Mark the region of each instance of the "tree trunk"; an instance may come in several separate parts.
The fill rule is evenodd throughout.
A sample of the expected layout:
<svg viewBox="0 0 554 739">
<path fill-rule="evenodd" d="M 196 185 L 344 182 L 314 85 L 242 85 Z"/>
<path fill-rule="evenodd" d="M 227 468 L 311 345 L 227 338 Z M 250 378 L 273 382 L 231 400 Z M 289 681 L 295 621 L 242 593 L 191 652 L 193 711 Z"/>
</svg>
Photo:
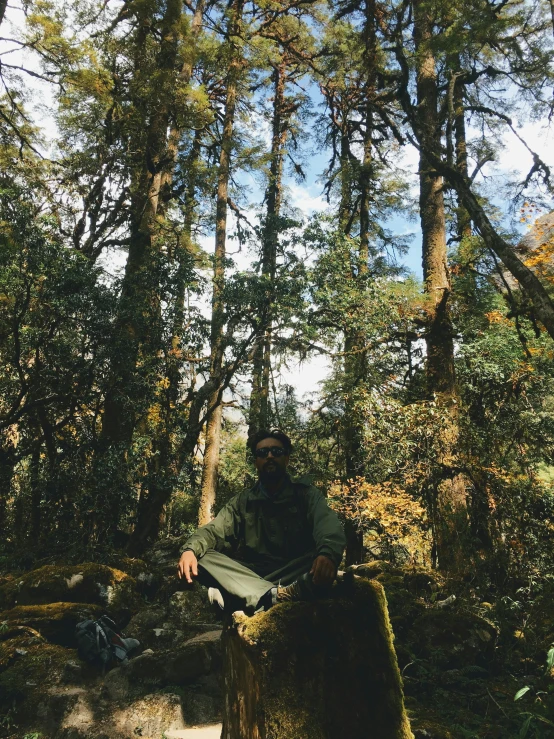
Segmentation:
<svg viewBox="0 0 554 739">
<path fill-rule="evenodd" d="M 110 388 L 106 395 L 102 425 L 100 458 L 98 462 L 100 497 L 107 500 L 102 520 L 108 519 L 111 534 L 118 525 L 121 497 L 125 495 L 128 485 L 126 471 L 128 450 L 137 418 L 137 408 L 145 395 L 138 364 L 141 353 L 150 357 L 156 356 L 161 346 L 160 279 L 161 246 L 157 238 L 157 227 L 162 201 L 162 189 L 167 190 L 170 184 L 177 155 L 180 130 L 172 118 L 177 86 L 189 83 L 196 51 L 195 39 L 200 32 L 204 0 L 199 0 L 190 30 L 193 43 L 187 43 L 185 63 L 180 62 L 180 45 L 183 29 L 182 0 L 167 0 L 160 29 L 160 44 L 157 59 L 158 75 L 153 99 L 143 100 L 140 83 L 135 103 L 138 110 L 144 109 L 146 131 L 144 152 L 140 169 L 133 174 L 131 188 L 130 244 L 116 320 L 112 354 Z M 139 28 L 136 40 L 135 68 L 137 81 L 145 73 L 146 39 L 151 32 L 152 8 L 140 5 L 137 15 Z M 145 505 L 151 506 L 146 495 L 139 505 L 136 541 L 144 538 Z M 103 535 L 106 525 L 100 525 L 97 535 Z M 106 469 L 114 471 L 106 478 Z"/>
<path fill-rule="evenodd" d="M 4 18 L 6 9 L 7 9 L 7 0 L 0 0 L 0 24 L 1 24 Z"/>
<path fill-rule="evenodd" d="M 370 196 L 374 186 L 372 141 L 373 133 L 373 109 L 376 86 L 376 50 L 375 5 L 374 0 L 366 0 L 365 6 L 364 41 L 364 61 L 366 77 L 365 87 L 363 157 L 359 171 L 358 184 L 360 195 L 359 234 L 359 248 L 357 262 L 351 277 L 359 283 L 360 295 L 363 295 L 368 271 L 370 232 Z M 344 434 L 343 432 L 347 478 L 352 479 L 365 475 L 365 468 L 363 446 L 363 430 L 365 419 L 359 408 L 358 387 L 365 385 L 367 372 L 367 357 L 363 348 L 366 342 L 366 335 L 358 330 L 346 332 L 345 341 L 345 385 L 346 392 Z M 364 554 L 363 541 L 363 533 L 352 521 L 347 521 L 345 527 L 347 543 L 345 556 L 347 566 L 362 562 Z"/>
<path fill-rule="evenodd" d="M 232 17 L 229 22 L 228 31 L 229 43 L 233 45 L 233 53 L 227 76 L 224 121 L 219 164 L 216 215 L 216 227 L 212 303 L 210 373 L 212 380 L 221 376 L 224 350 L 224 306 L 223 293 L 225 281 L 226 234 L 228 190 L 235 113 L 239 76 L 243 65 L 242 52 L 237 41 L 240 35 L 243 7 L 243 0 L 235 0 Z M 216 495 L 222 415 L 221 410 L 217 410 L 221 403 L 221 389 L 218 382 L 208 401 L 208 408 L 214 409 L 206 422 L 204 455 L 199 512 L 199 526 L 207 523 L 211 518 Z"/>
<path fill-rule="evenodd" d="M 11 497 L 11 485 L 15 467 L 17 463 L 16 446 L 13 440 L 6 435 L 0 448 L 0 536 L 5 539 L 7 532 L 7 523 L 8 503 Z"/>
<path fill-rule="evenodd" d="M 269 407 L 269 391 L 271 368 L 272 311 L 274 300 L 274 287 L 279 229 L 279 223 L 282 189 L 282 174 L 283 152 L 288 132 L 288 123 L 285 96 L 285 88 L 287 64 L 284 56 L 279 65 L 274 67 L 274 97 L 271 154 L 269 179 L 265 198 L 267 205 L 262 240 L 262 283 L 265 289 L 265 301 L 260 318 L 260 334 L 264 338 L 258 344 L 253 363 L 252 389 L 250 399 L 249 427 L 248 435 L 252 436 L 259 430 L 268 426 L 270 418 Z"/>
<path fill-rule="evenodd" d="M 168 0 L 161 29 L 161 40 L 158 61 L 159 73 L 156 99 L 149 102 L 150 115 L 142 168 L 136 175 L 131 200 L 130 242 L 116 324 L 115 340 L 111 366 L 111 384 L 106 397 L 102 428 L 102 440 L 106 443 L 126 446 L 130 443 L 135 423 L 135 405 L 140 396 L 140 383 L 135 374 L 140 349 L 149 355 L 159 348 L 159 283 L 158 272 L 159 246 L 156 242 L 156 222 L 162 173 L 173 164 L 166 159 L 167 133 L 170 122 L 170 112 L 175 92 L 175 75 L 182 24 L 182 0 Z M 149 27 L 150 17 L 139 17 L 139 22 L 144 29 Z M 141 65 L 141 38 L 137 43 L 137 65 Z"/>
<path fill-rule="evenodd" d="M 99 514 L 90 518 L 91 536 L 97 539 L 115 536 L 122 508 L 133 493 L 127 476 L 127 457 L 137 417 L 137 409 L 144 401 L 146 379 L 138 366 L 140 354 L 150 357 L 157 356 L 161 343 L 159 281 L 160 263 L 162 256 L 157 238 L 157 216 L 162 172 L 172 164 L 166 158 L 167 136 L 174 97 L 179 46 L 182 33 L 182 0 L 168 0 L 160 26 L 160 44 L 157 59 L 158 83 L 154 88 L 153 99 L 145 99 L 140 81 L 145 72 L 147 39 L 151 32 L 153 9 L 147 4 L 138 6 L 135 50 L 136 110 L 142 110 L 146 129 L 144 148 L 140 164 L 131 176 L 130 243 L 112 340 L 109 387 L 105 398 L 99 452 L 95 463 L 97 483 L 97 506 Z"/>
<path fill-rule="evenodd" d="M 454 84 L 453 95 L 454 117 L 455 150 L 456 154 L 456 168 L 463 177 L 467 179 L 468 173 L 468 161 L 464 106 L 463 93 L 465 88 L 458 78 Z M 458 195 L 457 214 L 457 233 L 459 240 L 472 236 L 471 218 L 460 197 Z M 459 70 L 459 61 L 456 66 Z"/>
<path fill-rule="evenodd" d="M 37 443 L 33 449 L 30 462 L 30 484 L 31 496 L 29 534 L 29 538 L 31 545 L 36 544 L 39 538 L 41 528 L 42 510 L 41 505 L 42 495 L 42 491 L 40 483 L 40 466 L 41 444 Z"/>
<path fill-rule="evenodd" d="M 448 303 L 450 292 L 450 283 L 447 264 L 445 220 L 442 177 L 436 172 L 422 150 L 419 165 L 420 193 L 420 215 L 422 234 L 424 288 L 429 298 L 428 317 L 426 369 L 429 392 L 451 395 L 455 392 L 453 337 Z M 434 57 L 430 45 L 432 37 L 432 26 L 427 7 L 421 0 L 414 0 L 414 37 L 416 49 L 417 87 L 417 114 L 419 131 L 425 150 L 440 151 L 440 125 L 438 115 L 438 92 Z"/>
<path fill-rule="evenodd" d="M 470 215 L 477 230 L 490 250 L 496 254 L 513 276 L 517 279 L 532 302 L 535 315 L 543 324 L 550 336 L 554 339 L 554 306 L 548 293 L 535 273 L 520 260 L 516 254 L 512 245 L 505 241 L 495 229 L 470 187 L 469 183 L 454 170 L 445 166 L 443 162 L 437 161 L 434 166 L 440 167 L 449 181 L 455 188 L 461 197 L 463 203 Z"/>
<path fill-rule="evenodd" d="M 428 151 L 439 152 L 441 148 L 441 132 L 438 111 L 438 92 L 435 62 L 431 46 L 432 36 L 432 20 L 424 0 L 414 0 L 414 38 L 416 51 L 417 127 L 423 145 L 420 151 L 419 175 L 420 183 L 420 214 L 422 237 L 424 288 L 428 298 L 428 326 L 426 334 L 426 373 L 429 396 L 437 398 L 447 419 L 442 458 L 438 461 L 445 470 L 445 476 L 436 487 L 433 504 L 435 543 L 439 569 L 448 570 L 458 569 L 463 561 L 462 552 L 464 543 L 458 535 L 463 522 L 467 522 L 464 480 L 457 474 L 448 475 L 448 468 L 453 466 L 458 437 L 457 406 L 452 401 L 456 393 L 454 365 L 453 330 L 449 311 L 450 281 L 447 260 L 443 180 L 427 155 Z"/>
<path fill-rule="evenodd" d="M 363 145 L 363 157 L 359 180 L 360 194 L 360 274 L 366 274 L 369 254 L 370 206 L 370 195 L 374 183 L 372 142 L 373 132 L 373 110 L 376 87 L 376 66 L 377 48 L 375 6 L 375 0 L 366 0 L 365 5 L 364 42 L 364 62 L 366 74 L 365 97 L 365 127 Z"/>
<path fill-rule="evenodd" d="M 475 228 L 487 246 L 502 262 L 520 284 L 532 302 L 535 315 L 543 324 L 550 336 L 554 339 L 554 304 L 538 277 L 517 256 L 512 245 L 505 241 L 492 224 L 481 204 L 471 188 L 471 182 L 456 168 L 444 161 L 433 141 L 429 141 L 422 127 L 421 115 L 414 115 L 407 82 L 409 77 L 405 76 L 405 81 L 399 92 L 399 98 L 412 126 L 420 153 L 421 158 L 426 159 L 435 171 L 437 176 L 443 176 L 456 191 L 463 205 L 467 210 Z M 406 66 L 406 61 L 400 54 L 399 59 L 401 65 Z"/>
<path fill-rule="evenodd" d="M 340 150 L 340 181 L 341 193 L 338 216 L 339 230 L 343 233 L 348 234 L 352 225 L 353 215 L 352 211 L 353 207 L 352 200 L 352 167 L 350 159 L 350 136 L 347 113 L 341 109 Z"/>
<path fill-rule="evenodd" d="M 139 500 L 136 523 L 128 545 L 128 551 L 133 556 L 139 554 L 158 537 L 163 520 L 164 509 L 171 497 L 173 490 L 173 480 L 177 477 L 180 467 L 176 464 L 177 456 L 172 439 L 175 426 L 176 407 L 179 397 L 180 369 L 183 363 L 182 335 L 185 312 L 186 283 L 185 276 L 192 251 L 192 231 L 195 209 L 196 172 L 201 150 L 202 131 L 198 130 L 195 135 L 186 169 L 188 177 L 185 193 L 185 206 L 182 242 L 177 245 L 174 257 L 177 262 L 181 278 L 177 287 L 171 346 L 167 360 L 166 373 L 167 387 L 163 392 L 162 404 L 164 420 L 162 427 L 152 442 L 152 453 L 149 463 L 149 477 L 147 493 L 142 495 Z"/>
</svg>

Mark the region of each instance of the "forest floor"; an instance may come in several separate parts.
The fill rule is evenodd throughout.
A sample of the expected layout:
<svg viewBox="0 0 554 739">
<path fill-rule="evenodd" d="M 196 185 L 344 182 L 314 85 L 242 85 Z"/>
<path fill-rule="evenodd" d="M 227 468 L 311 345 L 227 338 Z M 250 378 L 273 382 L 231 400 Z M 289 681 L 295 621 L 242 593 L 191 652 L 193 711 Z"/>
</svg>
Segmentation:
<svg viewBox="0 0 554 739">
<path fill-rule="evenodd" d="M 39 562 L 33 570 L 0 573 L 0 737 L 12 739 L 207 739 L 221 735 L 221 686 L 220 617 L 209 607 L 204 589 L 199 586 L 185 589 L 174 575 L 178 540 L 165 540 L 152 549 L 144 561 L 114 555 L 103 563 Z M 512 583 L 501 590 L 477 585 L 474 579 L 445 579 L 432 570 L 374 562 L 358 567 L 358 574 L 379 579 L 386 591 L 408 711 L 416 739 L 506 739 L 522 737 L 548 739 L 554 737 L 554 609 L 554 581 L 547 578 Z M 124 627 L 124 633 L 141 641 L 142 654 L 104 674 L 78 660 L 74 640 L 75 624 L 84 617 L 96 618 L 106 611 Z"/>
</svg>

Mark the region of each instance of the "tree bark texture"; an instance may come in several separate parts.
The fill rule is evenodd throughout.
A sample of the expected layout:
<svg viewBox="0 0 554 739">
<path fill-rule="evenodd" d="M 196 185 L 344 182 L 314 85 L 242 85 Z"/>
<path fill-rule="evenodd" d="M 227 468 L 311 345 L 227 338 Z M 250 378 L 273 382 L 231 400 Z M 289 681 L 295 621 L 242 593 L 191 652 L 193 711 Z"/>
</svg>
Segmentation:
<svg viewBox="0 0 554 739">
<path fill-rule="evenodd" d="M 353 739 L 413 739 L 403 703 L 402 688 L 383 588 L 378 582 L 358 578 L 349 582 L 335 586 L 333 599 L 311 603 L 283 604 L 249 619 L 238 612 L 223 632 L 224 661 L 224 710 L 222 739 L 335 739 L 342 737 Z"/>
<path fill-rule="evenodd" d="M 228 190 L 236 104 L 239 76 L 243 65 L 240 39 L 240 35 L 243 7 L 243 0 L 236 0 L 229 23 L 228 42 L 234 47 L 227 76 L 225 110 L 219 164 L 216 212 L 216 227 L 212 303 L 212 314 L 210 344 L 210 378 L 215 379 L 221 376 L 224 351 L 224 299 L 227 213 Z M 216 496 L 222 414 L 220 409 L 222 389 L 217 383 L 216 387 L 208 399 L 208 408 L 213 410 L 206 421 L 204 458 L 203 463 L 199 512 L 199 526 L 207 523 L 211 518 Z"/>
<path fill-rule="evenodd" d="M 453 394 L 455 387 L 453 339 L 448 302 L 450 294 L 450 283 L 447 263 L 445 218 L 442 177 L 436 172 L 425 154 L 427 150 L 440 151 L 440 124 L 438 114 L 438 91 L 434 57 L 430 45 L 432 37 L 432 25 L 427 8 L 421 0 L 414 0 L 414 37 L 416 49 L 417 93 L 417 115 L 419 131 L 424 147 L 420 154 L 419 170 L 420 190 L 420 214 L 422 233 L 423 271 L 425 291 L 429 297 L 426 368 L 429 391 L 433 393 Z"/>
<path fill-rule="evenodd" d="M 459 78 L 454 82 L 453 95 L 455 149 L 456 157 L 456 168 L 463 177 L 467 179 L 468 173 L 468 159 L 466 133 L 464 105 L 464 87 Z M 469 213 L 458 195 L 457 220 L 457 234 L 459 239 L 467 238 L 472 235 L 471 219 Z M 459 60 L 456 66 L 459 70 Z"/>
</svg>

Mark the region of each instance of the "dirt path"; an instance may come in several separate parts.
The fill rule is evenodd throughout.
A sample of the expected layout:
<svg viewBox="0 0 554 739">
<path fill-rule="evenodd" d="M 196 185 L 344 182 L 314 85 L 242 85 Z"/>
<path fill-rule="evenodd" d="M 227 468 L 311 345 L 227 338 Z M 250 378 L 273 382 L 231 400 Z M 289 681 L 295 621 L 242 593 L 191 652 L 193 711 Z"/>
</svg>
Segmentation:
<svg viewBox="0 0 554 739">
<path fill-rule="evenodd" d="M 165 732 L 166 739 L 221 739 L 222 724 L 212 724 L 214 725 L 196 727 L 192 728 L 176 730 L 170 730 Z"/>
</svg>

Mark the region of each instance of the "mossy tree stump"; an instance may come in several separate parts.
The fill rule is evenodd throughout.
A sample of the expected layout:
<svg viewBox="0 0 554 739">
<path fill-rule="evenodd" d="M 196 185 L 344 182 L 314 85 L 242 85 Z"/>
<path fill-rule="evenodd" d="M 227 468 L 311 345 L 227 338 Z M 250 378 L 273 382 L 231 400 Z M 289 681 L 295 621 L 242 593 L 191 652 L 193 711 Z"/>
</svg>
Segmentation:
<svg viewBox="0 0 554 739">
<path fill-rule="evenodd" d="M 335 586 L 332 599 L 313 603 L 294 603 L 278 605 L 269 611 L 249 618 L 240 613 L 235 615 L 223 632 L 225 702 L 222 739 L 367 739 L 413 739 L 404 707 L 401 679 L 394 650 L 385 594 L 378 582 L 357 578 Z"/>
</svg>

